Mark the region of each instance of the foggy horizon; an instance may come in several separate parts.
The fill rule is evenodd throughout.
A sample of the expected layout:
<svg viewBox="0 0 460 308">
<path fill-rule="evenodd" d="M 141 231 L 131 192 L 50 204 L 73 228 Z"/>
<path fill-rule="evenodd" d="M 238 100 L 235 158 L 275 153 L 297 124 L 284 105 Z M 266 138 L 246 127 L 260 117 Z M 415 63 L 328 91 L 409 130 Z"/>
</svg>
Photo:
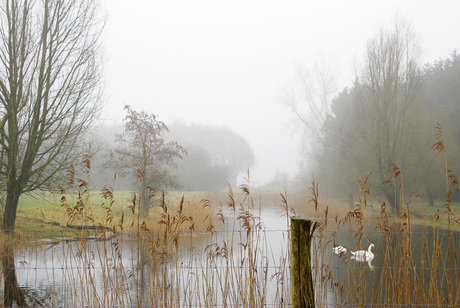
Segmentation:
<svg viewBox="0 0 460 308">
<path fill-rule="evenodd" d="M 262 184 L 272 180 L 277 172 L 287 173 L 291 178 L 296 175 L 301 155 L 300 150 L 301 134 L 292 132 L 292 115 L 280 99 L 281 93 L 296 76 L 296 69 L 310 67 L 323 56 L 333 62 L 337 68 L 337 88 L 335 94 L 352 85 L 355 67 L 360 65 L 367 43 L 380 28 L 394 19 L 397 13 L 410 20 L 422 44 L 422 64 L 446 58 L 456 49 L 460 40 L 455 32 L 460 22 L 454 15 L 456 3 L 442 1 L 435 4 L 425 1 L 370 3 L 366 1 L 315 3 L 296 1 L 285 3 L 270 1 L 219 3 L 208 1 L 168 3 L 143 1 L 125 2 L 117 0 L 104 2 L 108 17 L 104 36 L 107 59 L 107 101 L 104 107 L 102 124 L 121 123 L 124 116 L 123 107 L 129 105 L 136 109 L 156 114 L 167 126 L 180 119 L 187 124 L 199 123 L 211 126 L 224 126 L 245 138 L 253 148 L 257 163 L 251 170 L 251 179 Z"/>
</svg>

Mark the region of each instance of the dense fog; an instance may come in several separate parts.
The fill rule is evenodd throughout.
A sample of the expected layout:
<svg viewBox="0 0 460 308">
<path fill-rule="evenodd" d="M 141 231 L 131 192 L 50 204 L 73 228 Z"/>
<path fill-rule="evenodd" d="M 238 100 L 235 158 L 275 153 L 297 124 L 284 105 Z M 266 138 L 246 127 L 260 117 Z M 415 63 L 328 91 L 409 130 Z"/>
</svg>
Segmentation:
<svg viewBox="0 0 460 308">
<path fill-rule="evenodd" d="M 411 22 L 418 39 L 421 51 L 419 61 L 421 65 L 448 58 L 460 42 L 455 30 L 460 26 L 455 13 L 457 4 L 446 1 L 436 5 L 423 1 L 387 1 L 379 3 L 364 1 L 345 3 L 341 1 L 317 2 L 291 1 L 287 3 L 271 1 L 235 1 L 226 4 L 203 0 L 191 3 L 182 1 L 176 3 L 149 1 L 139 1 L 134 4 L 122 1 L 106 1 L 106 8 L 109 14 L 104 34 L 107 57 L 107 100 L 101 120 L 106 126 L 121 122 L 124 116 L 123 107 L 128 104 L 136 110 L 143 110 L 155 114 L 169 126 L 178 119 L 189 125 L 198 123 L 204 126 L 226 127 L 247 140 L 254 151 L 256 162 L 251 169 L 252 179 L 261 183 L 271 182 L 278 174 L 286 173 L 291 180 L 298 175 L 299 165 L 303 165 L 305 138 L 301 127 L 295 127 L 296 118 L 285 103 L 285 95 L 296 83 L 300 71 L 311 72 L 322 62 L 333 68 L 336 84 L 333 92 L 328 98 L 329 102 L 345 88 L 351 88 L 365 58 L 367 44 L 382 27 L 389 28 L 397 14 Z M 301 100 L 303 93 L 296 96 Z"/>
<path fill-rule="evenodd" d="M 213 14 L 201 12 L 195 6 L 188 17 L 184 8 L 162 4 L 144 5 L 151 9 L 152 18 L 138 18 L 131 24 L 120 23 L 120 19 L 135 13 L 129 5 L 118 3 L 106 6 L 110 13 L 106 37 L 108 55 L 108 97 L 96 135 L 100 149 L 94 157 L 100 167 L 95 184 L 102 185 L 117 173 L 117 188 L 132 188 L 134 175 L 118 170 L 113 162 L 122 145 L 116 141 L 116 134 L 122 135 L 127 124 L 122 107 L 129 105 L 134 110 L 153 116 L 166 127 L 160 134 L 164 143 L 174 143 L 178 151 L 171 159 L 154 167 L 166 181 L 155 183 L 156 189 L 201 190 L 221 190 L 250 180 L 253 186 L 275 190 L 290 189 L 294 191 L 307 191 L 313 176 L 327 195 L 349 199 L 352 204 L 360 189 L 359 182 L 369 176 L 369 183 L 378 196 L 389 199 L 396 169 L 403 173 L 407 190 L 416 191 L 429 201 L 441 197 L 443 192 L 442 180 L 444 169 L 438 164 L 445 152 L 431 148 L 440 137 L 447 145 L 445 155 L 451 169 L 458 169 L 459 129 L 455 119 L 459 113 L 457 99 L 459 58 L 455 50 L 457 39 L 449 34 L 455 27 L 451 9 L 437 8 L 430 11 L 425 3 L 400 3 L 390 1 L 376 9 L 363 2 L 358 6 L 342 7 L 340 15 L 328 5 L 291 3 L 284 5 L 271 3 L 248 6 L 246 13 L 241 12 L 242 2 L 229 6 L 200 3 L 203 7 L 209 5 Z M 137 56 L 126 63 L 118 47 L 122 44 L 139 46 Z M 445 36 L 431 33 L 435 24 Z"/>
</svg>

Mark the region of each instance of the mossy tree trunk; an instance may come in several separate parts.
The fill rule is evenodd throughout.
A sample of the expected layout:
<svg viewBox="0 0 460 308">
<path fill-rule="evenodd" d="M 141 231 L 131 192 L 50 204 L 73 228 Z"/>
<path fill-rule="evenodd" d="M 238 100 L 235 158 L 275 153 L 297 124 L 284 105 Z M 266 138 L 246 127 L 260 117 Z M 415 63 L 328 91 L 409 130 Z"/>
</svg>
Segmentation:
<svg viewBox="0 0 460 308">
<path fill-rule="evenodd" d="M 8 186 L 3 219 L 3 229 L 5 232 L 14 231 L 15 229 L 16 216 L 19 199 L 21 192 L 16 190 L 15 187 L 14 183 L 11 188 L 11 190 Z"/>
</svg>

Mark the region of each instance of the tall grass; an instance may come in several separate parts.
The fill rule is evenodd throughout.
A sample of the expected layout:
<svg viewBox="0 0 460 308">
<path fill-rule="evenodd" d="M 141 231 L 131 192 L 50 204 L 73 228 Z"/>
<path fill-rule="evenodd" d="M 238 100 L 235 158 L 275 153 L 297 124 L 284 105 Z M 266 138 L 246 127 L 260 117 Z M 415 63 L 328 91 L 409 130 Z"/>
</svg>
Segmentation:
<svg viewBox="0 0 460 308">
<path fill-rule="evenodd" d="M 332 281 L 331 288 L 335 293 L 337 303 L 342 306 L 350 306 L 367 307 L 372 305 L 387 306 L 385 305 L 420 307 L 454 307 L 460 305 L 460 244 L 459 221 L 452 207 L 452 193 L 458 191 L 458 181 L 453 171 L 448 168 L 446 157 L 446 149 L 441 128 L 437 125 L 437 131 L 433 148 L 443 162 L 446 175 L 446 202 L 443 207 L 444 211 L 432 216 L 432 224 L 419 227 L 412 226 L 410 203 L 404 201 L 403 173 L 397 164 L 392 164 L 389 172 L 390 178 L 382 184 L 394 187 L 395 194 L 399 193 L 401 215 L 397 217 L 389 213 L 385 203 L 381 202 L 379 215 L 375 217 L 365 217 L 366 209 L 370 192 L 366 182 L 371 174 L 360 181 L 361 195 L 355 209 L 347 214 L 341 223 L 344 228 L 332 233 L 335 235 L 346 232 L 350 235 L 348 242 L 339 243 L 353 250 L 365 249 L 373 240 L 377 248 L 377 254 L 374 262 L 376 266 L 371 270 L 366 264 L 352 261 L 348 255 L 340 258 L 340 269 L 335 271 L 335 277 L 326 276 Z M 447 229 L 438 229 L 437 224 L 440 219 L 447 219 Z M 364 227 L 364 221 L 371 221 L 374 230 Z M 409 193 L 409 199 L 422 198 L 415 192 Z M 421 239 L 414 243 L 414 235 Z M 318 238 L 320 248 L 324 246 Z M 325 237 L 321 234 L 317 234 L 321 238 Z M 320 304 L 325 302 L 320 300 Z"/>
<path fill-rule="evenodd" d="M 43 269 L 43 275 L 48 275 L 48 285 L 44 294 L 29 287 L 25 297 L 30 306 L 53 307 L 69 306 L 80 307 L 289 307 L 291 302 L 289 232 L 283 232 L 276 246 L 270 245 L 270 226 L 265 226 L 249 185 L 241 185 L 236 192 L 229 186 L 225 201 L 216 203 L 204 198 L 193 206 L 183 197 L 172 204 L 164 193 L 148 195 L 153 208 L 149 217 L 143 220 L 139 214 L 140 202 L 138 194 L 133 194 L 129 200 L 118 205 L 111 185 L 104 186 L 100 193 L 102 204 L 93 204 L 89 187 L 91 164 L 90 152 L 83 159 L 83 179 L 78 178 L 74 166 L 69 167 L 65 184 L 59 188 L 61 206 L 67 228 L 63 230 L 59 239 L 54 236 L 52 243 L 28 250 L 37 260 L 35 265 L 16 263 L 16 267 L 33 266 Z M 410 200 L 404 200 L 403 174 L 397 164 L 390 165 L 388 180 L 383 184 L 392 186 L 399 195 L 401 215 L 397 216 L 382 201 L 379 205 L 373 202 L 368 183 L 371 173 L 359 180 L 360 195 L 353 210 L 340 217 L 331 218 L 329 207 L 321 204 L 319 185 L 313 177 L 306 205 L 312 214 L 308 217 L 292 207 L 286 191 L 280 195 L 281 214 L 286 220 L 286 230 L 292 217 L 302 217 L 315 220 L 317 225 L 312 243 L 312 263 L 317 307 L 330 305 L 360 307 L 384 306 L 439 307 L 454 307 L 460 305 L 460 244 L 459 221 L 453 208 L 452 196 L 458 189 L 458 182 L 454 172 L 448 168 L 442 130 L 438 126 L 434 147 L 446 173 L 446 202 L 427 226 L 414 226 L 411 220 L 412 204 L 422 201 L 416 192 L 408 194 Z M 332 246 L 339 244 L 350 250 L 366 249 L 370 243 L 374 243 L 376 256 L 369 262 L 358 262 L 350 258 L 350 254 L 339 256 L 332 254 Z M 441 229 L 438 225 L 442 219 L 447 219 L 447 228 Z M 96 207 L 103 210 L 103 217 L 94 214 Z M 191 212 L 190 207 L 198 211 Z"/>
<path fill-rule="evenodd" d="M 49 298 L 29 295 L 29 301 L 42 306 L 59 307 L 63 301 L 70 307 L 214 307 L 219 304 L 228 307 L 262 307 L 267 304 L 268 284 L 277 277 L 286 281 L 285 265 L 279 267 L 269 258 L 265 228 L 260 218 L 256 216 L 253 197 L 248 185 L 241 185 L 237 198 L 230 187 L 226 204 L 219 203 L 216 216 L 210 200 L 201 200 L 201 213 L 206 213 L 204 220 L 206 224 L 201 223 L 198 230 L 194 217 L 185 213 L 185 197 L 176 205 L 168 204 L 165 194 L 148 196 L 160 213 L 144 220 L 140 220 L 138 195 L 134 194 L 119 217 L 114 215 L 114 192 L 110 186 L 105 186 L 101 192 L 104 202 L 99 205 L 91 204 L 89 181 L 76 178 L 75 169 L 72 165 L 67 174 L 66 187 L 59 187 L 61 205 L 68 229 L 63 232 L 61 241 L 55 243 L 50 247 L 40 251 L 44 259 L 51 258 L 51 263 L 45 262 L 46 272 L 56 273 L 57 269 L 62 269 L 62 281 L 50 280 Z M 93 208 L 100 205 L 106 214 L 102 219 L 93 217 Z M 90 155 L 86 155 L 84 163 L 84 174 L 90 175 Z M 283 304 L 289 300 L 285 294 L 288 288 L 284 287 L 278 300 Z M 65 291 L 58 288 L 59 284 L 63 284 Z M 280 269 L 283 274 L 275 273 Z M 132 223 L 126 225 L 126 219 Z"/>
</svg>

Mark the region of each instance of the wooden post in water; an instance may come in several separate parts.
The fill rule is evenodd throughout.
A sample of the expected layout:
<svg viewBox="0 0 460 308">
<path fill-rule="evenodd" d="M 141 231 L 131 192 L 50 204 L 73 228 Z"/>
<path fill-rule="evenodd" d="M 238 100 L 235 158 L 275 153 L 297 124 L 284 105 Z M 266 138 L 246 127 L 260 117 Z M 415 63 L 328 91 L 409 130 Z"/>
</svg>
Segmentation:
<svg viewBox="0 0 460 308">
<path fill-rule="evenodd" d="M 291 221 L 291 289 L 292 301 L 292 307 L 298 308 L 309 307 L 314 307 L 315 303 L 313 283 L 311 267 L 311 254 L 310 249 L 312 236 L 317 224 L 309 220 L 297 219 L 292 218 Z"/>
</svg>

